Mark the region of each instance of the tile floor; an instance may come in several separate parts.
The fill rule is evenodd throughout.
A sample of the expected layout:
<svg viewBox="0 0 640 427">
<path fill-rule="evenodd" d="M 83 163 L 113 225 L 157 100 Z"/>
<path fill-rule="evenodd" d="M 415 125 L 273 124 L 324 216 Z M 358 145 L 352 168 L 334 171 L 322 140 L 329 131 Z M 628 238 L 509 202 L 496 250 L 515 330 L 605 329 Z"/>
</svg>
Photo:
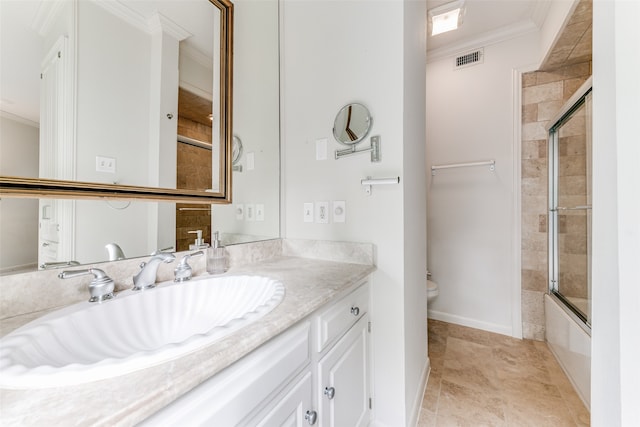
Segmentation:
<svg viewBox="0 0 640 427">
<path fill-rule="evenodd" d="M 536 426 L 590 426 L 590 415 L 552 354 L 544 342 L 518 339 L 434 320 L 428 320 L 428 348 L 431 366 L 431 370 L 419 420 L 418 427 L 445 426 Z"/>
</svg>

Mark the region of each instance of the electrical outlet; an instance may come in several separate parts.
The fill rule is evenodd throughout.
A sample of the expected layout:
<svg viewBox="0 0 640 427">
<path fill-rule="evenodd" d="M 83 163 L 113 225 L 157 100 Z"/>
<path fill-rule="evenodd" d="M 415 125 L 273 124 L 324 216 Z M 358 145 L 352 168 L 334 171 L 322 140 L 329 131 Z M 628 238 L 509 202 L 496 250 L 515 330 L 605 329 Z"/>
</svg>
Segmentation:
<svg viewBox="0 0 640 427">
<path fill-rule="evenodd" d="M 256 221 L 264 221 L 264 204 L 256 204 L 255 207 L 255 217 Z"/>
<path fill-rule="evenodd" d="M 304 222 L 314 222 L 314 204 L 312 203 L 304 203 L 303 210 L 303 218 Z"/>
<path fill-rule="evenodd" d="M 325 224 L 329 223 L 329 202 L 324 201 L 322 202 L 317 202 L 316 205 L 316 222 Z"/>
<path fill-rule="evenodd" d="M 253 204 L 246 204 L 245 209 L 245 213 L 246 221 L 251 222 L 255 221 L 255 205 Z"/>
<path fill-rule="evenodd" d="M 346 201 L 333 201 L 332 204 L 333 223 L 344 223 L 346 220 Z"/>
<path fill-rule="evenodd" d="M 96 156 L 96 171 L 99 172 L 116 173 L 116 159 L 108 157 L 100 156 Z"/>
</svg>

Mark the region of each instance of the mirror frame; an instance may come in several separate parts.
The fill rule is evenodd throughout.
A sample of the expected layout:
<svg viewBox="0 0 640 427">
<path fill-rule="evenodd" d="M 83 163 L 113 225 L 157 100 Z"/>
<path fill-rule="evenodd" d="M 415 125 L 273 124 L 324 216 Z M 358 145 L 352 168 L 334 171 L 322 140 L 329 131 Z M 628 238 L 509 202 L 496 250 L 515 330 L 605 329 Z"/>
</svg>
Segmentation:
<svg viewBox="0 0 640 427">
<path fill-rule="evenodd" d="M 334 138 L 341 144 L 352 147 L 356 145 L 364 140 L 371 130 L 372 124 L 372 118 L 370 112 L 366 106 L 357 102 L 347 104 L 340 109 L 336 116 L 334 120 L 333 131 Z M 338 119 L 345 114 L 342 114 L 349 109 L 355 107 L 360 107 L 366 111 L 366 121 L 368 125 L 363 134 L 359 136 L 354 140 L 347 141 L 343 141 L 340 137 L 337 127 Z"/>
<path fill-rule="evenodd" d="M 210 3 L 219 9 L 220 16 L 220 137 L 222 152 L 220 159 L 220 192 L 214 193 L 192 190 L 120 185 L 73 181 L 5 176 L 0 176 L 0 197 L 59 198 L 88 199 L 134 199 L 211 204 L 231 204 L 232 164 L 232 148 L 233 76 L 233 3 L 229 0 L 209 0 Z"/>
</svg>

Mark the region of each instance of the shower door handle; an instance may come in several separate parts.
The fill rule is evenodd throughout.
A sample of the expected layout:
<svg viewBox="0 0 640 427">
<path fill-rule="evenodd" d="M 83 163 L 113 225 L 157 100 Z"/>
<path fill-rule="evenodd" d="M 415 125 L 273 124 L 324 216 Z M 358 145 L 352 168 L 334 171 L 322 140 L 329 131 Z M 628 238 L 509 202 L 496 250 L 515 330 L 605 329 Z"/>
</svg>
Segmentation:
<svg viewBox="0 0 640 427">
<path fill-rule="evenodd" d="M 552 211 L 550 212 L 569 210 L 590 210 L 592 209 L 591 205 L 580 205 L 582 206 L 566 207 L 557 207 L 554 209 L 549 210 Z"/>
</svg>

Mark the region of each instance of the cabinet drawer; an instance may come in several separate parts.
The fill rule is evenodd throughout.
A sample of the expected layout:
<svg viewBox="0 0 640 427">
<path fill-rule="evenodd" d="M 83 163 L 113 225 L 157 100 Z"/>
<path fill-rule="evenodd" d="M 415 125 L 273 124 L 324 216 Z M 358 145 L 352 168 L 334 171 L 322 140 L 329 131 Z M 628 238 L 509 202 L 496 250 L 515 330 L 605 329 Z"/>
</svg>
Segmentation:
<svg viewBox="0 0 640 427">
<path fill-rule="evenodd" d="M 321 352 L 332 342 L 340 337 L 368 311 L 369 307 L 369 286 L 366 281 L 363 285 L 324 311 L 319 314 L 316 320 L 316 328 L 317 334 L 316 351 Z"/>
<path fill-rule="evenodd" d="M 297 375 L 310 363 L 309 340 L 310 322 L 303 322 L 238 361 L 155 414 L 140 425 L 147 426 L 198 425 L 231 426 L 237 425 L 253 413 L 261 408 L 265 402 L 270 400 L 275 393 L 279 393 L 292 378 Z"/>
</svg>

